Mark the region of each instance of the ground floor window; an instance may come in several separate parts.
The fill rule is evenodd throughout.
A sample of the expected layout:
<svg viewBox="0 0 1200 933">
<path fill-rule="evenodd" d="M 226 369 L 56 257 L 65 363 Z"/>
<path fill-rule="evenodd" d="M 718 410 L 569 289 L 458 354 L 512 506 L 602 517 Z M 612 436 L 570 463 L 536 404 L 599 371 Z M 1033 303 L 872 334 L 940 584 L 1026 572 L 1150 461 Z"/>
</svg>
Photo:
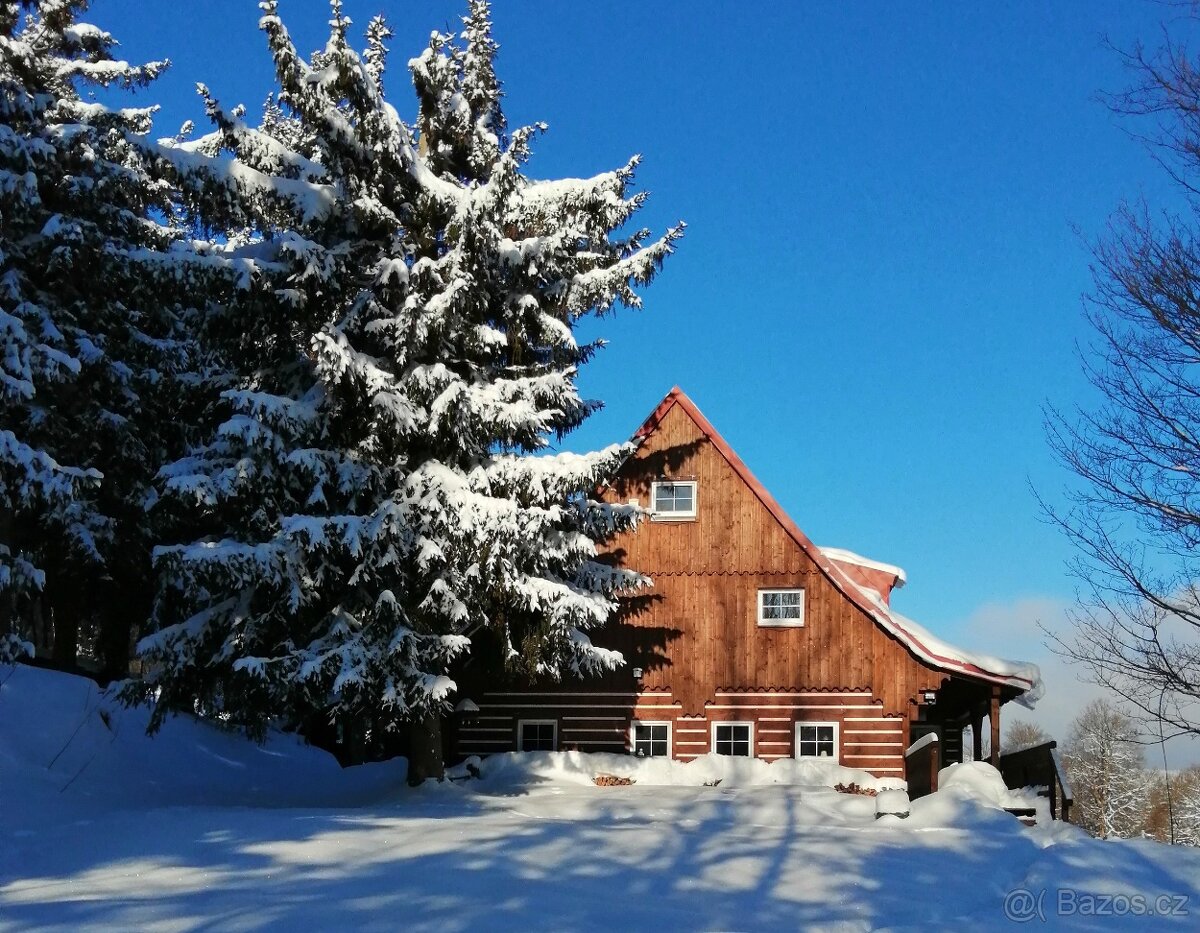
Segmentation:
<svg viewBox="0 0 1200 933">
<path fill-rule="evenodd" d="M 634 721 L 632 728 L 632 742 L 634 754 L 640 757 L 670 757 L 670 724 L 666 722 L 640 722 Z"/>
<path fill-rule="evenodd" d="M 713 738 L 713 750 L 716 754 L 723 755 L 746 757 L 752 757 L 752 725 L 748 723 L 715 723 L 712 728 Z"/>
<path fill-rule="evenodd" d="M 521 751 L 554 751 L 557 744 L 556 740 L 557 724 L 555 720 L 521 720 L 519 724 L 519 747 Z"/>
<path fill-rule="evenodd" d="M 838 742 L 838 725 L 834 723 L 810 722 L 806 723 L 798 723 L 796 727 L 796 758 L 812 757 L 829 758 L 837 761 L 839 757 Z"/>
</svg>

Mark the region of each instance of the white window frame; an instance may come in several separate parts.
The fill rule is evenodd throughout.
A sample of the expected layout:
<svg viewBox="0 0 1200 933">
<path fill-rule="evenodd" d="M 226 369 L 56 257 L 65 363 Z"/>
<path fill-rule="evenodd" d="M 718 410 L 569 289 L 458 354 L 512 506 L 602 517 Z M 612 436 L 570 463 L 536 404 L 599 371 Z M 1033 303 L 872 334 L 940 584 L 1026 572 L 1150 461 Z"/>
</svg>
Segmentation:
<svg viewBox="0 0 1200 933">
<path fill-rule="evenodd" d="M 793 757 L 798 760 L 811 760 L 826 761 L 840 765 L 840 723 L 835 721 L 815 721 L 805 720 L 795 722 L 794 737 L 794 752 Z M 832 727 L 833 733 L 833 741 L 834 755 L 829 758 L 809 755 L 801 756 L 801 729 L 805 727 Z"/>
<path fill-rule="evenodd" d="M 665 758 L 669 760 L 673 759 L 673 736 L 672 723 L 668 721 L 636 720 L 631 720 L 630 731 L 630 744 L 631 754 L 637 757 L 637 726 L 665 726 L 667 730 L 667 737 L 666 741 L 667 747 Z M 645 756 L 649 758 L 662 756 L 652 756 Z"/>
<path fill-rule="evenodd" d="M 805 589 L 798 587 L 788 588 L 766 588 L 757 590 L 757 624 L 761 627 L 805 627 L 806 603 Z M 800 594 L 799 607 L 800 615 L 798 619 L 789 618 L 781 619 L 764 617 L 764 596 L 768 594 L 794 594 Z"/>
<path fill-rule="evenodd" d="M 749 721 L 716 721 L 711 724 L 710 737 L 710 749 L 713 754 L 717 754 L 717 731 L 719 727 L 745 726 L 748 730 L 748 753 L 746 757 L 755 758 L 754 723 Z M 722 757 L 744 757 L 736 754 Z"/>
<path fill-rule="evenodd" d="M 698 510 L 698 482 L 694 480 L 671 480 L 665 479 L 651 483 L 650 500 L 650 511 L 652 519 L 658 521 L 684 521 L 697 519 Z M 657 491 L 660 486 L 690 486 L 692 491 L 692 507 L 690 511 L 658 511 L 657 506 Z"/>
<path fill-rule="evenodd" d="M 524 752 L 523 734 L 525 725 L 550 725 L 553 730 L 552 746 L 551 751 L 556 751 L 558 744 L 558 721 L 555 719 L 523 719 L 518 721 L 517 726 L 517 745 L 518 751 Z"/>
</svg>

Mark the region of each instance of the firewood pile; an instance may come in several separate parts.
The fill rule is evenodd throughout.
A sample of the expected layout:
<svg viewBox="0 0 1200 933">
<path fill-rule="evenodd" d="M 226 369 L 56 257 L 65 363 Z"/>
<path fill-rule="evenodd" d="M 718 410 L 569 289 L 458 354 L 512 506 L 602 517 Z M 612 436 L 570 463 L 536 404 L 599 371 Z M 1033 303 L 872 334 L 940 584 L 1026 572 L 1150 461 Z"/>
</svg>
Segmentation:
<svg viewBox="0 0 1200 933">
<path fill-rule="evenodd" d="M 636 782 L 631 778 L 604 774 L 593 777 L 595 785 L 604 787 L 613 786 L 630 786 Z"/>
<path fill-rule="evenodd" d="M 848 784 L 840 783 L 834 786 L 835 790 L 840 793 L 852 794 L 873 797 L 877 796 L 877 791 L 873 789 L 863 787 L 853 782 Z"/>
</svg>

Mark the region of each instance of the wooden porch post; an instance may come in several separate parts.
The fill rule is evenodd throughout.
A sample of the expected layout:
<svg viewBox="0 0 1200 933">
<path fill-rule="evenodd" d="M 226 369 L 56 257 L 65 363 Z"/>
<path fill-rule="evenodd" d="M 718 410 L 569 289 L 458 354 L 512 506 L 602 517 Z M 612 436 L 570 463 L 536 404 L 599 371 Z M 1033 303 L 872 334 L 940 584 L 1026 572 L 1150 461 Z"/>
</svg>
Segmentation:
<svg viewBox="0 0 1200 933">
<path fill-rule="evenodd" d="M 982 760 L 982 723 L 983 717 L 981 713 L 977 713 L 972 716 L 971 724 L 973 736 L 973 753 L 972 760 L 977 761 Z"/>
<path fill-rule="evenodd" d="M 989 714 L 991 737 L 990 762 L 994 767 L 999 768 L 1000 748 L 1000 690 L 999 686 L 993 686 Z"/>
</svg>

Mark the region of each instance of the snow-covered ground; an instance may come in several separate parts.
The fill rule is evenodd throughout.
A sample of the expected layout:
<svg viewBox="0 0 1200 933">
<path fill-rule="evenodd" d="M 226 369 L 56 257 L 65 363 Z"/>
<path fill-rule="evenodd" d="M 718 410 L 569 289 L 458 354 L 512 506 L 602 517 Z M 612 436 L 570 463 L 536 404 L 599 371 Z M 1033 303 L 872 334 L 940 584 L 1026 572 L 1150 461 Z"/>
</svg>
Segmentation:
<svg viewBox="0 0 1200 933">
<path fill-rule="evenodd" d="M 1147 842 L 1099 842 L 1061 823 L 1027 829 L 995 806 L 985 770 L 963 768 L 941 793 L 912 803 L 910 818 L 875 818 L 875 800 L 809 784 L 769 782 L 825 779 L 798 767 L 709 761 L 688 768 L 573 755 L 506 756 L 484 762 L 482 779 L 408 790 L 402 762 L 341 771 L 329 756 L 277 735 L 262 748 L 188 720 L 173 720 L 152 740 L 141 735 L 146 714 L 114 707 L 83 680 L 26 668 L 0 668 L 0 929 L 221 930 L 279 929 L 532 930 L 1009 929 L 1007 913 L 1063 929 L 1200 929 L 1200 853 Z M 635 786 L 594 787 L 595 770 L 633 775 Z M 1149 909 L 1176 914 L 1148 919 Z"/>
</svg>

